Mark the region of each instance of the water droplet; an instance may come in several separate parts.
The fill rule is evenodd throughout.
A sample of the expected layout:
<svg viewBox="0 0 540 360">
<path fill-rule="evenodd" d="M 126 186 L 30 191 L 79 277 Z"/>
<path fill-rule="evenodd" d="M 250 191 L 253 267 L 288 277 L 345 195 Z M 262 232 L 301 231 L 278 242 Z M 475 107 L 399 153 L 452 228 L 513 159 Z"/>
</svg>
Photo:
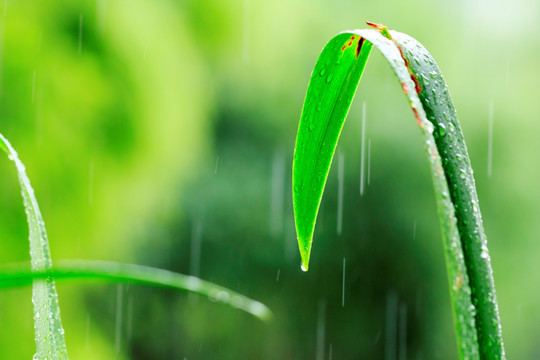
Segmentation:
<svg viewBox="0 0 540 360">
<path fill-rule="evenodd" d="M 324 68 L 320 70 L 319 74 L 322 78 L 325 74 L 326 72 L 326 67 L 324 67 Z"/>
<path fill-rule="evenodd" d="M 14 161 L 14 158 L 12 154 L 9 154 L 8 157 L 9 160 Z"/>
<path fill-rule="evenodd" d="M 446 134 L 446 128 L 444 124 L 440 123 L 439 122 L 438 127 L 439 133 L 441 137 L 444 137 Z"/>
<path fill-rule="evenodd" d="M 461 179 L 465 179 L 466 177 L 466 171 L 464 169 L 460 169 L 460 177 Z"/>
<path fill-rule="evenodd" d="M 434 79 L 437 78 L 438 78 L 438 74 L 434 71 L 430 72 L 430 77 Z"/>
<path fill-rule="evenodd" d="M 489 254 L 487 248 L 483 247 L 482 248 L 481 255 L 480 253 L 481 258 L 485 259 L 489 258 Z"/>
<path fill-rule="evenodd" d="M 459 162 L 463 161 L 463 158 L 461 154 L 456 154 L 456 158 Z"/>
<path fill-rule="evenodd" d="M 315 126 L 314 121 L 310 120 L 308 123 L 308 129 L 310 132 L 314 130 Z"/>
<path fill-rule="evenodd" d="M 230 295 L 228 292 L 224 291 L 219 291 L 216 295 L 216 299 L 221 302 L 228 303 L 230 299 Z"/>
<path fill-rule="evenodd" d="M 329 74 L 326 80 L 328 82 L 326 83 L 331 83 L 333 79 L 333 74 Z"/>
<path fill-rule="evenodd" d="M 305 264 L 301 264 L 301 269 L 303 272 L 307 272 L 307 270 L 304 265 Z"/>
</svg>

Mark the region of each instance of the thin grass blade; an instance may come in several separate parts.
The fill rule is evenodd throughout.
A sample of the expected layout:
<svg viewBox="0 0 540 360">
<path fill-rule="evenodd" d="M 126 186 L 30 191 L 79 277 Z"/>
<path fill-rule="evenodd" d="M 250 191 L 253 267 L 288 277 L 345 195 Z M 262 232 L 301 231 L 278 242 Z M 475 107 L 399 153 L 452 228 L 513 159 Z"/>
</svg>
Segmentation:
<svg viewBox="0 0 540 360">
<path fill-rule="evenodd" d="M 212 301 L 222 303 L 246 312 L 264 321 L 271 320 L 273 316 L 271 311 L 263 304 L 231 290 L 196 277 L 181 274 L 161 269 L 144 266 L 112 262 L 80 260 L 55 261 L 55 266 L 49 269 L 35 271 L 22 266 L 0 269 L 0 288 L 30 285 L 33 280 L 50 278 L 59 279 L 90 279 L 136 283 L 169 288 L 198 294 L 206 297 Z"/>
<path fill-rule="evenodd" d="M 35 360 L 56 359 L 63 360 L 68 358 L 56 289 L 52 278 L 44 278 L 40 280 L 36 280 L 33 285 L 32 298 L 34 306 L 34 320 L 36 349 Z M 32 271 L 45 271 L 52 267 L 52 263 L 46 231 L 39 207 L 24 166 L 20 160 L 17 153 L 6 138 L 0 133 L 0 148 L 6 152 L 10 160 L 14 161 L 17 171 L 29 228 L 29 236 L 31 265 Z"/>
</svg>

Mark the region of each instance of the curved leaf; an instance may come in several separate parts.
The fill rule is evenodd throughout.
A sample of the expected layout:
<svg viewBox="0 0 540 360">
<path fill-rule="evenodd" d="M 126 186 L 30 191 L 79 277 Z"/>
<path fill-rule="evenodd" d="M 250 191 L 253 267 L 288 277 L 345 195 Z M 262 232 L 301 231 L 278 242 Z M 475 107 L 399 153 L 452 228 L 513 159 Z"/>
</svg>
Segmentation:
<svg viewBox="0 0 540 360">
<path fill-rule="evenodd" d="M 474 179 L 466 145 L 452 100 L 436 62 L 425 48 L 409 35 L 391 31 L 394 41 L 402 50 L 404 58 L 408 60 L 410 71 L 415 74 L 422 89 L 419 95 L 429 121 L 436 125 L 435 140 L 441 157 L 445 176 L 450 188 L 450 197 L 454 206 L 456 218 L 472 293 L 472 303 L 476 310 L 476 323 L 482 358 L 489 359 L 501 359 L 505 357 L 502 334 L 489 253 L 487 246 L 487 239 L 484 231 Z"/>
<path fill-rule="evenodd" d="M 303 266 L 307 271 L 316 218 L 324 187 L 341 130 L 372 45 L 379 49 L 388 61 L 397 77 L 412 109 L 424 139 L 425 147 L 430 164 L 442 232 L 459 353 L 461 359 L 505 359 L 504 351 L 490 263 L 470 163 L 463 138 L 451 99 L 439 70 L 431 56 L 418 42 L 406 35 L 391 31 L 381 25 L 367 23 L 376 29 L 347 31 L 334 37 L 324 48 L 315 66 L 308 89 L 300 121 L 296 143 L 293 167 L 293 197 L 297 234 Z"/>
<path fill-rule="evenodd" d="M 33 282 L 32 299 L 34 306 L 34 324 L 35 330 L 36 352 L 34 359 L 38 360 L 53 359 L 67 360 L 68 358 L 57 295 L 53 278 L 46 278 Z M 8 155 L 9 159 L 15 163 L 21 188 L 23 200 L 29 226 L 29 235 L 31 266 L 33 271 L 44 271 L 51 268 L 52 264 L 47 236 L 40 210 L 24 166 L 20 160 L 17 153 L 6 138 L 0 133 L 0 146 Z"/>
<path fill-rule="evenodd" d="M 26 267 L 13 267 L 0 269 L 0 288 L 30 285 L 34 279 L 45 279 L 49 278 L 62 279 L 95 279 L 135 283 L 164 287 L 198 294 L 207 297 L 212 301 L 220 302 L 246 312 L 264 321 L 272 319 L 272 312 L 263 304 L 226 288 L 198 278 L 169 271 L 145 266 L 101 261 L 73 260 L 65 261 L 57 261 L 55 266 L 46 270 L 31 270 Z"/>
</svg>

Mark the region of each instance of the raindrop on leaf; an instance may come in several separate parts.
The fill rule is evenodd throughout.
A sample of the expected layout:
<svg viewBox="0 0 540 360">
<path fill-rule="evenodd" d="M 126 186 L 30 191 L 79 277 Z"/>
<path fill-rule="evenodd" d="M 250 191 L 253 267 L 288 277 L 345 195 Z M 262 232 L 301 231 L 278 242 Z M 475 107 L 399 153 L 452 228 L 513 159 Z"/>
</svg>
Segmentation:
<svg viewBox="0 0 540 360">
<path fill-rule="evenodd" d="M 438 127 L 439 133 L 441 137 L 444 137 L 446 134 L 446 128 L 444 124 L 440 123 L 439 122 Z"/>
</svg>

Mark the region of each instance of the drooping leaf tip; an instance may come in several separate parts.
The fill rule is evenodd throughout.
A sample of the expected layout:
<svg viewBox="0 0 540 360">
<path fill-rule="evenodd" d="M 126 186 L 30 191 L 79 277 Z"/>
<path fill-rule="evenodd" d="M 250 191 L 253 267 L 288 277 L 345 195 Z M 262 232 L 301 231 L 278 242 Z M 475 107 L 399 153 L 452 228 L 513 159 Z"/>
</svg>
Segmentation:
<svg viewBox="0 0 540 360">
<path fill-rule="evenodd" d="M 269 322 L 273 320 L 274 317 L 272 311 L 265 305 L 257 301 L 253 301 L 249 306 L 248 308 L 244 309 L 245 310 L 259 319 L 265 322 Z"/>
<path fill-rule="evenodd" d="M 301 254 L 301 267 L 302 271 L 307 272 L 309 269 L 309 263 L 311 247 L 310 244 L 308 248 L 304 250 L 302 249 L 300 250 Z M 311 243 L 311 242 L 312 241 L 308 242 Z"/>
</svg>

